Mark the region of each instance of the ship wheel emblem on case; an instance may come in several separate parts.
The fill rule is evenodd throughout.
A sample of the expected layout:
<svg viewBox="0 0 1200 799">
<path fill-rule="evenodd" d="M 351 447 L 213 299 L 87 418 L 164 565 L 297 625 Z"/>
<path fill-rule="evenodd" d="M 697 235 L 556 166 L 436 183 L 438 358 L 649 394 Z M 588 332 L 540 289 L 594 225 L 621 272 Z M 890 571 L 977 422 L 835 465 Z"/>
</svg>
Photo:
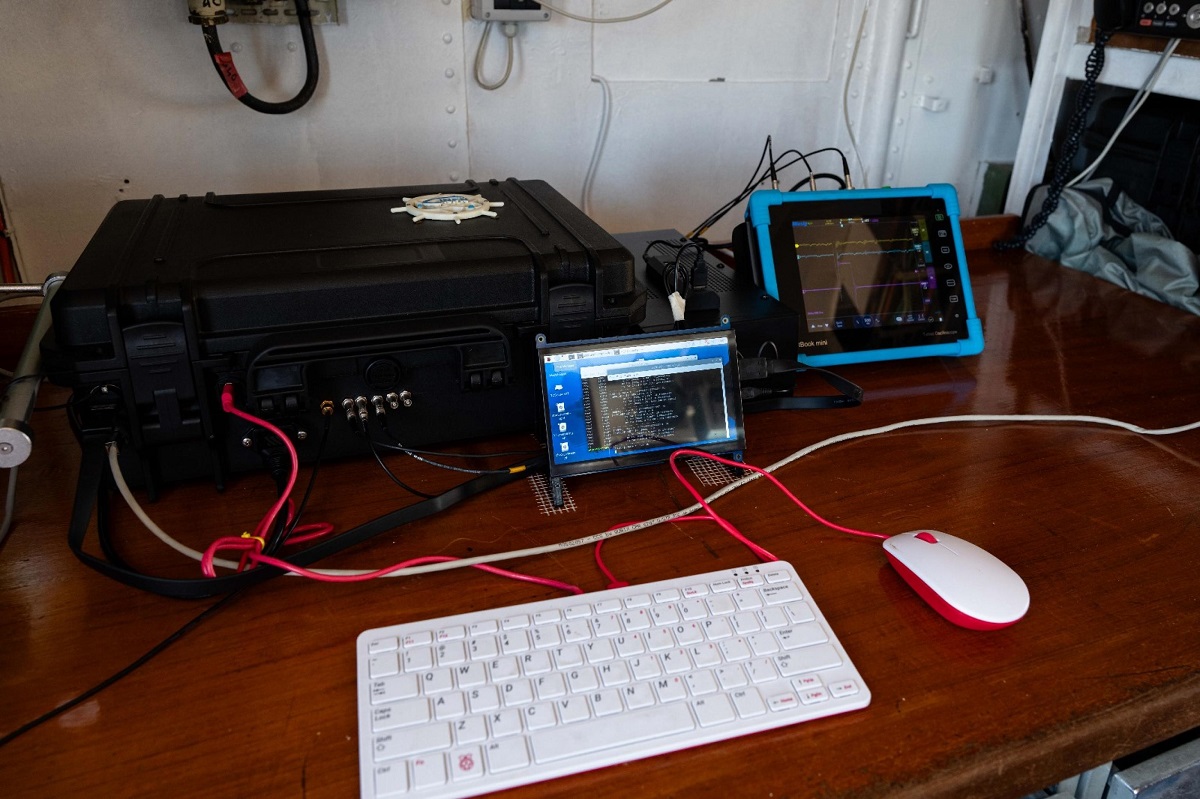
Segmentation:
<svg viewBox="0 0 1200 799">
<path fill-rule="evenodd" d="M 407 212 L 413 216 L 413 222 L 420 222 L 426 219 L 453 221 L 458 225 L 463 220 L 481 216 L 496 217 L 497 213 L 490 209 L 504 206 L 503 202 L 490 201 L 480 195 L 471 195 L 452 193 L 439 193 L 410 198 L 404 197 L 405 206 L 391 208 L 392 213 Z"/>
</svg>

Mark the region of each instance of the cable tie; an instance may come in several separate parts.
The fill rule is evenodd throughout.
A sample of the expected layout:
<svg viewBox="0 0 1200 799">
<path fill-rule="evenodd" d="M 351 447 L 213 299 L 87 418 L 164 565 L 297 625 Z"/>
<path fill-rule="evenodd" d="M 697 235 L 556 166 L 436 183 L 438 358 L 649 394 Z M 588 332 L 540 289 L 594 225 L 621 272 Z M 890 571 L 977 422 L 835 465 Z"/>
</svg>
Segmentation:
<svg viewBox="0 0 1200 799">
<path fill-rule="evenodd" d="M 257 541 L 261 552 L 264 548 L 265 550 L 266 543 L 264 538 L 260 536 L 250 534 L 249 532 L 243 532 L 240 537 L 243 539 L 247 539 Z"/>
</svg>

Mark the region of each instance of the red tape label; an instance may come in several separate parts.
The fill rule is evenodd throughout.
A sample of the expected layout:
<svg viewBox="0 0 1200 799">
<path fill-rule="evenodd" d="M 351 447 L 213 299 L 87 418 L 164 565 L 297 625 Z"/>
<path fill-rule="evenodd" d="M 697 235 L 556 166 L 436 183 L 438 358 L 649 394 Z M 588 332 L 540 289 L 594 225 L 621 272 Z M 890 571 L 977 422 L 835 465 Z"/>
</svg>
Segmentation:
<svg viewBox="0 0 1200 799">
<path fill-rule="evenodd" d="M 240 98 L 249 92 L 242 80 L 233 62 L 232 54 L 228 52 L 222 52 L 214 56 L 214 61 L 225 83 L 230 91 L 236 98 Z"/>
</svg>

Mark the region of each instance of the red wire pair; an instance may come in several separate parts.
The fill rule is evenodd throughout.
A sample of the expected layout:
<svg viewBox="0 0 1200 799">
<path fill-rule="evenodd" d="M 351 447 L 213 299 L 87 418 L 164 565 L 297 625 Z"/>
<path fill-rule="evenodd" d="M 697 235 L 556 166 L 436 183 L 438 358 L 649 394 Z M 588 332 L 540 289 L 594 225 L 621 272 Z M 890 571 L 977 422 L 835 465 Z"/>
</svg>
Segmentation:
<svg viewBox="0 0 1200 799">
<path fill-rule="evenodd" d="M 760 550 L 767 555 L 763 560 L 778 560 L 773 555 L 747 539 L 718 515 L 704 499 L 684 478 L 676 462 L 679 457 L 698 457 L 732 467 L 756 473 L 770 481 L 804 512 L 819 523 L 837 531 L 857 536 L 882 540 L 890 537 L 883 534 L 860 530 L 837 524 L 822 517 L 810 508 L 777 479 L 774 475 L 762 468 L 745 463 L 728 459 L 709 453 L 696 450 L 682 449 L 672 453 L 670 463 L 672 470 L 696 500 L 713 518 L 717 520 L 737 538 L 745 543 L 758 554 Z"/>
<path fill-rule="evenodd" d="M 447 556 L 430 556 L 413 559 L 367 573 L 350 575 L 329 575 L 303 568 L 263 553 L 267 539 L 282 509 L 287 508 L 286 523 L 290 524 L 294 516 L 294 504 L 290 497 L 299 473 L 299 461 L 297 453 L 289 438 L 277 427 L 269 422 L 239 409 L 234 402 L 234 390 L 232 384 L 226 384 L 222 390 L 221 400 L 223 411 L 267 430 L 276 436 L 287 449 L 291 464 L 289 479 L 283 492 L 259 522 L 253 533 L 218 538 L 206 550 L 201 561 L 201 569 L 206 576 L 216 577 L 214 559 L 221 550 L 234 550 L 242 553 L 238 571 L 242 571 L 249 563 L 274 566 L 299 575 L 326 582 L 359 582 L 379 577 L 404 568 L 430 563 L 458 560 Z M 475 568 L 512 579 L 540 584 L 577 594 L 584 593 L 579 587 L 560 581 L 527 575 L 483 564 L 475 564 Z M 299 526 L 291 532 L 284 543 L 295 544 L 313 540 L 332 532 L 333 526 L 327 523 L 314 523 Z"/>
<path fill-rule="evenodd" d="M 773 475 L 762 468 L 697 450 L 681 449 L 672 453 L 668 462 L 675 475 L 705 512 L 705 516 L 685 516 L 672 521 L 714 521 L 733 537 L 747 546 L 762 560 L 768 562 L 778 560 L 776 556 L 748 538 L 730 522 L 717 513 L 698 491 L 686 479 L 678 466 L 677 459 L 681 457 L 696 457 L 732 467 L 757 473 L 770 481 L 802 510 L 820 524 L 841 532 L 862 537 L 885 539 L 890 536 L 839 525 L 823 518 L 797 497 Z M 617 579 L 604 563 L 601 557 L 601 549 L 605 539 L 601 539 L 595 546 L 594 555 L 597 565 L 609 580 L 608 588 L 621 587 L 629 584 Z M 609 529 L 615 529 L 630 524 L 626 523 Z"/>
</svg>

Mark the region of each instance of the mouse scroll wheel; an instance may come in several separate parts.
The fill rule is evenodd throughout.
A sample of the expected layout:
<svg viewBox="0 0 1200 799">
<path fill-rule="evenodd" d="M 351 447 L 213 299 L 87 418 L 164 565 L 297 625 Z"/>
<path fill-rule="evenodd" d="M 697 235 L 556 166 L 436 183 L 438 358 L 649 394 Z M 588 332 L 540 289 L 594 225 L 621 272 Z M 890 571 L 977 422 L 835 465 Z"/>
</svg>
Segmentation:
<svg viewBox="0 0 1200 799">
<path fill-rule="evenodd" d="M 931 533 L 926 530 L 915 535 L 916 539 L 932 544 L 938 543 L 938 539 Z"/>
</svg>

